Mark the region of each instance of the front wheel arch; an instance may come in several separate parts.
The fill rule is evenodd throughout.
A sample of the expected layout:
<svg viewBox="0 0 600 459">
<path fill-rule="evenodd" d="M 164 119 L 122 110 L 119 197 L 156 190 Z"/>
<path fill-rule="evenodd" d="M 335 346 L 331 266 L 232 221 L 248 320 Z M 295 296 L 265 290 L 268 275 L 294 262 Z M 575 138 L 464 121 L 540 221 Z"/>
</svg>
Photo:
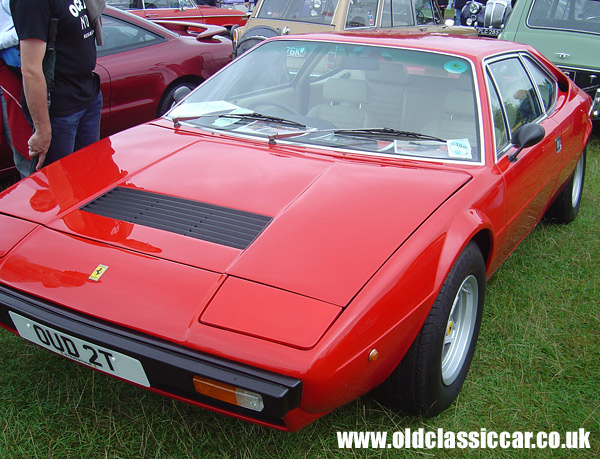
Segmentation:
<svg viewBox="0 0 600 459">
<path fill-rule="evenodd" d="M 485 288 L 485 261 L 477 242 L 470 241 L 456 260 L 444 282 L 432 307 L 420 331 L 399 365 L 378 389 L 376 393 L 382 402 L 393 408 L 402 410 L 411 414 L 427 417 L 436 415 L 451 405 L 458 395 L 465 380 L 473 356 L 482 317 Z M 458 347 L 451 352 L 453 344 L 448 338 L 454 326 L 460 327 L 464 326 L 468 327 L 466 334 L 461 334 L 464 328 L 454 328 L 459 331 Z M 461 300 L 466 304 L 464 310 L 456 309 Z M 465 322 L 459 323 L 462 316 L 458 313 L 464 313 Z M 463 297 L 463 289 L 467 292 Z"/>
</svg>

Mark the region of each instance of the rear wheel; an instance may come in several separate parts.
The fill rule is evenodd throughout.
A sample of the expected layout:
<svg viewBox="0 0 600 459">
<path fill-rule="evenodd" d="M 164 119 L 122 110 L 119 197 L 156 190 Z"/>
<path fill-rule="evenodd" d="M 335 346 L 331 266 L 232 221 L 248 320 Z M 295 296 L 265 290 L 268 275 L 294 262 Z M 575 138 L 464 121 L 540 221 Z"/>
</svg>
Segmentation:
<svg viewBox="0 0 600 459">
<path fill-rule="evenodd" d="M 466 378 L 475 348 L 481 321 L 484 300 L 485 280 L 485 265 L 483 257 L 477 245 L 471 241 L 461 254 L 447 277 L 421 330 L 400 364 L 378 390 L 378 394 L 386 404 L 413 414 L 428 417 L 436 415 L 451 405 L 458 395 Z"/>
<path fill-rule="evenodd" d="M 546 213 L 545 217 L 549 220 L 558 223 L 569 223 L 575 219 L 579 210 L 583 190 L 585 174 L 586 158 L 586 150 L 584 149 L 581 156 L 569 181 L 565 187 L 558 196 L 555 201 Z"/>
<path fill-rule="evenodd" d="M 198 85 L 191 82 L 183 82 L 174 85 L 167 90 L 163 95 L 159 104 L 157 112 L 157 117 L 160 117 L 173 107 L 182 98 L 194 89 Z"/>
</svg>

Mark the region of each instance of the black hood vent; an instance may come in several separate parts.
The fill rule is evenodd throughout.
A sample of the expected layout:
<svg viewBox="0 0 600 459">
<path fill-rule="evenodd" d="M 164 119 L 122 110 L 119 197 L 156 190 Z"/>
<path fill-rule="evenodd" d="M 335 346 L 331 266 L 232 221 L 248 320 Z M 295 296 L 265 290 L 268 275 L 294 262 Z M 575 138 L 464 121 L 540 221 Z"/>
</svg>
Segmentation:
<svg viewBox="0 0 600 459">
<path fill-rule="evenodd" d="M 261 215 L 224 207 L 130 188 L 117 187 L 85 205 L 82 210 L 106 217 L 158 229 L 239 249 L 246 249 L 268 225 L 273 218 Z"/>
</svg>

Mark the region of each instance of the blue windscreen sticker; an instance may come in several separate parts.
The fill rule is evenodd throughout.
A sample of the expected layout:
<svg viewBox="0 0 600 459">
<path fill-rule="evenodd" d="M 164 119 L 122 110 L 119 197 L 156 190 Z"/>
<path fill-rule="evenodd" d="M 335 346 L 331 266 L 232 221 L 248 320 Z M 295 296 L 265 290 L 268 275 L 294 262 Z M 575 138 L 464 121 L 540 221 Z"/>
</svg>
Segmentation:
<svg viewBox="0 0 600 459">
<path fill-rule="evenodd" d="M 448 72 L 457 74 L 464 73 L 468 68 L 467 64 L 463 61 L 459 60 L 453 60 L 446 62 L 444 65 L 444 69 Z"/>
</svg>

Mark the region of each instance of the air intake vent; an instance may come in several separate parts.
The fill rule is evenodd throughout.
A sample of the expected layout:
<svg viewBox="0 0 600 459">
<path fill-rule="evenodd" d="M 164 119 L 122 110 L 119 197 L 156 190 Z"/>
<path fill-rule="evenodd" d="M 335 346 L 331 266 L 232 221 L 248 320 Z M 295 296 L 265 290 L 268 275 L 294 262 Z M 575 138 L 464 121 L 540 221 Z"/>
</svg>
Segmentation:
<svg viewBox="0 0 600 459">
<path fill-rule="evenodd" d="M 106 217 L 154 228 L 239 249 L 246 249 L 272 220 L 270 217 L 205 203 L 122 187 L 117 187 L 82 207 L 82 210 Z"/>
</svg>

